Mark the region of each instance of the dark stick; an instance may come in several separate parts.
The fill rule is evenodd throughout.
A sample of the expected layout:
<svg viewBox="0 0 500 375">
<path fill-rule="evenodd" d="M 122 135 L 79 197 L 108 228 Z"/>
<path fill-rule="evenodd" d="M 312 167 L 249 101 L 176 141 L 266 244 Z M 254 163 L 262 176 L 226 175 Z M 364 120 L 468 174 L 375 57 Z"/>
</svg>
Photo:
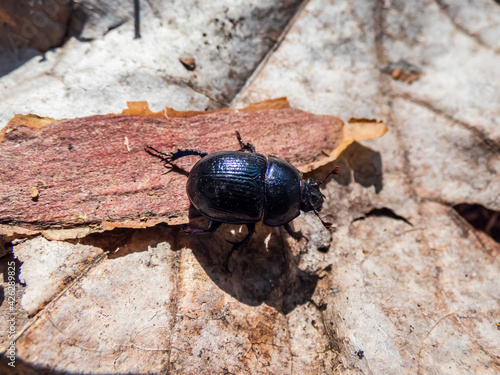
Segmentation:
<svg viewBox="0 0 500 375">
<path fill-rule="evenodd" d="M 140 31 L 140 0 L 134 0 L 134 20 L 135 34 L 134 39 L 139 39 L 141 38 Z"/>
</svg>

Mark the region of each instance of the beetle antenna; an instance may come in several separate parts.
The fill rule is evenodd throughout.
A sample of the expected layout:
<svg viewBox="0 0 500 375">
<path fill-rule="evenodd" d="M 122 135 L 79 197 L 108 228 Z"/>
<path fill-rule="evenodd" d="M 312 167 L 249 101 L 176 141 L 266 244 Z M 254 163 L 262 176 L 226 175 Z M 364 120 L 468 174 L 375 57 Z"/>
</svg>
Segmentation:
<svg viewBox="0 0 500 375">
<path fill-rule="evenodd" d="M 321 181 L 321 182 L 318 183 L 318 186 L 324 183 L 327 178 L 333 174 L 338 174 L 339 168 L 339 166 L 337 166 L 333 168 L 333 170 L 328 173 Z"/>
<path fill-rule="evenodd" d="M 325 222 L 320 216 L 318 211 L 316 210 L 314 210 L 314 212 L 316 215 L 320 220 L 323 225 L 326 229 L 331 230 L 331 228 L 333 224 L 329 222 Z"/>
</svg>

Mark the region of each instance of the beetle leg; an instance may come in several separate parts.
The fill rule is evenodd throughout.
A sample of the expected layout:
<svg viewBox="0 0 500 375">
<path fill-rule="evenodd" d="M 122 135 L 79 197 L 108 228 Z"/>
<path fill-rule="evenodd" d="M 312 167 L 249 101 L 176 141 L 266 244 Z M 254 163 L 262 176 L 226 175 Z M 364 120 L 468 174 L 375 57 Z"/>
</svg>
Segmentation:
<svg viewBox="0 0 500 375">
<path fill-rule="evenodd" d="M 233 246 L 227 257 L 226 261 L 226 265 L 225 267 L 228 272 L 229 270 L 229 261 L 233 254 L 237 249 L 246 245 L 250 240 L 252 236 L 255 232 L 255 223 L 250 223 L 252 224 L 246 224 L 247 226 L 248 233 L 246 237 L 241 241 L 237 242 L 227 241 L 233 244 Z"/>
<path fill-rule="evenodd" d="M 247 244 L 252 236 L 255 232 L 255 224 L 253 223 L 251 224 L 245 224 L 247 225 L 248 233 L 246 237 L 241 241 L 236 242 L 228 241 L 229 242 L 234 245 L 232 251 Z"/>
<path fill-rule="evenodd" d="M 185 233 L 191 234 L 195 234 L 210 233 L 214 232 L 221 226 L 222 222 L 211 220 L 209 227 L 206 229 L 191 228 L 189 227 L 185 229 L 184 230 Z"/>
<path fill-rule="evenodd" d="M 297 241 L 299 241 L 303 236 L 301 231 L 295 231 L 291 223 L 292 222 L 290 222 L 283 225 L 284 228 L 291 237 Z"/>
<path fill-rule="evenodd" d="M 211 221 L 209 226 L 206 230 L 206 232 L 215 232 L 222 224 L 223 223 L 218 221 L 212 220 Z"/>
<path fill-rule="evenodd" d="M 178 151 L 172 154 L 171 155 L 172 162 L 182 157 L 193 155 L 199 156 L 203 158 L 203 157 L 208 155 L 208 153 L 200 151 L 189 149 L 184 150 L 178 149 Z"/>
<path fill-rule="evenodd" d="M 241 148 L 241 151 L 245 151 L 245 150 L 255 153 L 255 147 L 250 143 L 244 143 L 239 132 L 237 131 L 236 130 L 236 135 Z"/>
<path fill-rule="evenodd" d="M 174 161 L 182 157 L 193 155 L 203 157 L 209 154 L 208 153 L 200 151 L 188 149 L 184 150 L 178 149 L 178 152 L 172 153 L 162 152 L 148 145 L 145 147 L 145 151 L 151 155 L 160 159 L 166 163 L 170 164 Z"/>
</svg>

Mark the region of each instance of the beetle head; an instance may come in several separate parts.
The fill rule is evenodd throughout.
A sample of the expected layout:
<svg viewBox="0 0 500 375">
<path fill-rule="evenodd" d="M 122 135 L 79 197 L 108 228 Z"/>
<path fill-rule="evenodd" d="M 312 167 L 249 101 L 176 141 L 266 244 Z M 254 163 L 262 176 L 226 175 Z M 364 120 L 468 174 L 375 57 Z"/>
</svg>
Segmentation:
<svg viewBox="0 0 500 375">
<path fill-rule="evenodd" d="M 300 209 L 305 212 L 313 211 L 321 221 L 325 228 L 329 229 L 332 225 L 332 223 L 326 222 L 319 216 L 319 213 L 322 209 L 322 205 L 324 201 L 324 197 L 319 188 L 319 184 L 315 181 L 311 179 L 304 180 L 304 189 L 302 197 Z"/>
<path fill-rule="evenodd" d="M 321 221 L 325 228 L 330 229 L 333 223 L 325 222 L 319 215 L 319 213 L 322 209 L 322 205 L 324 201 L 324 195 L 320 192 L 319 187 L 330 175 L 338 173 L 339 167 L 335 167 L 328 175 L 323 178 L 323 180 L 318 183 L 312 179 L 308 179 L 304 181 L 304 188 L 301 203 L 300 209 L 305 212 L 312 211 L 316 214 Z"/>
<path fill-rule="evenodd" d="M 317 182 L 311 179 L 304 180 L 304 187 L 300 209 L 305 212 L 313 211 L 318 212 L 322 211 L 322 206 L 324 199 L 322 193 L 320 192 L 319 185 Z"/>
</svg>

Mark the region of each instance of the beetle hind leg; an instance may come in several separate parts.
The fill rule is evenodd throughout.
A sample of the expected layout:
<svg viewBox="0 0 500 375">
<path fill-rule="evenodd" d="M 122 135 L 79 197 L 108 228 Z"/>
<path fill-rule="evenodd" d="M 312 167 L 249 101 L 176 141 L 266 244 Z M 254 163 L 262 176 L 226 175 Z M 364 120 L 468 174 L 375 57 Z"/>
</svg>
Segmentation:
<svg viewBox="0 0 500 375">
<path fill-rule="evenodd" d="M 227 257 L 225 267 L 228 272 L 229 270 L 229 263 L 230 259 L 236 250 L 248 244 L 248 243 L 255 232 L 255 223 L 251 223 L 253 224 L 245 224 L 247 225 L 248 233 L 242 241 L 237 242 L 227 241 L 233 244 L 233 245 Z"/>
<path fill-rule="evenodd" d="M 160 159 L 166 163 L 169 164 L 178 159 L 183 157 L 192 155 L 199 156 L 203 158 L 204 156 L 208 155 L 208 153 L 200 151 L 188 149 L 184 150 L 179 149 L 174 153 L 163 152 L 156 149 L 151 146 L 147 145 L 145 147 L 145 151 L 151 155 Z"/>
</svg>

